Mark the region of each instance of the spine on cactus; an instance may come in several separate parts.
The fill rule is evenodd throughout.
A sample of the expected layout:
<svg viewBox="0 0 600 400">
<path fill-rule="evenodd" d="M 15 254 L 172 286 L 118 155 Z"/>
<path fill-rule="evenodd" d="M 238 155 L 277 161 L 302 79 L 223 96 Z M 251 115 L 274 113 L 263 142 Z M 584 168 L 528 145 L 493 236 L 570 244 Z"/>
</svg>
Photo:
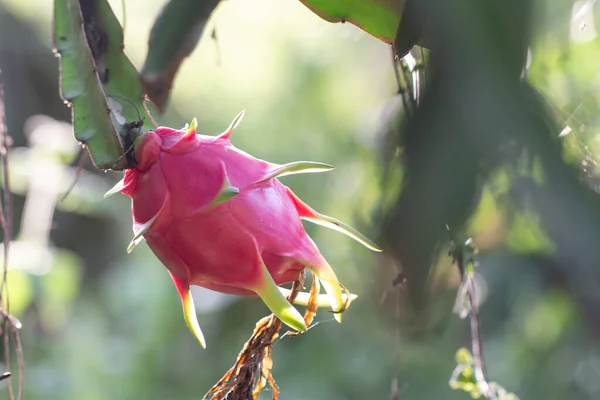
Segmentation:
<svg viewBox="0 0 600 400">
<path fill-rule="evenodd" d="M 277 179 L 286 175 L 327 171 L 334 168 L 327 164 L 303 161 L 280 165 L 258 159 L 234 147 L 229 138 L 243 117 L 243 111 L 234 120 L 227 130 L 216 137 L 196 134 L 197 120 L 182 130 L 160 127 L 139 137 L 134 145 L 138 167 L 126 171 L 124 179 L 106 194 L 123 193 L 131 198 L 134 236 L 128 247 L 129 252 L 144 239 L 157 257 L 167 268 L 181 297 L 186 323 L 202 347 L 207 346 L 197 320 L 190 291 L 191 284 L 221 292 L 242 295 L 257 295 L 274 314 L 292 329 L 304 332 L 307 328 L 301 315 L 286 299 L 287 290 L 278 286 L 294 281 L 302 269 L 307 268 L 314 273 L 326 291 L 326 295 L 318 295 L 318 304 L 332 307 L 336 320 L 341 321 L 346 298 L 335 273 L 303 228 L 302 219 L 342 232 L 373 251 L 381 251 L 376 245 L 359 232 L 340 221 L 313 210 Z M 295 302 L 307 304 L 309 294 L 301 293 Z"/>
</svg>

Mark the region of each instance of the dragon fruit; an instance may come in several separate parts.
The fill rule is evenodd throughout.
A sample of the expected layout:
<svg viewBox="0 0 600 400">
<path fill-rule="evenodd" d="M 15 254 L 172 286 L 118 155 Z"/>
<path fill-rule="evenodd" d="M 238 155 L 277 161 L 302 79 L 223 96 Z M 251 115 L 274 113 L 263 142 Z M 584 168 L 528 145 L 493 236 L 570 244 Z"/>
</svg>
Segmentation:
<svg viewBox="0 0 600 400">
<path fill-rule="evenodd" d="M 190 291 L 190 285 L 197 285 L 219 292 L 241 295 L 258 295 L 276 316 L 293 329 L 304 331 L 306 326 L 302 316 L 285 298 L 285 289 L 278 286 L 295 280 L 303 268 L 309 268 L 326 290 L 327 301 L 319 301 L 331 306 L 339 323 L 345 300 L 338 278 L 305 231 L 301 221 L 303 219 L 341 231 L 374 251 L 380 251 L 377 246 L 348 225 L 317 212 L 305 204 L 287 187 L 280 183 L 277 177 L 299 173 L 327 171 L 334 168 L 327 164 L 311 162 L 296 162 L 280 165 L 258 159 L 234 147 L 229 137 L 244 115 L 242 111 L 227 130 L 219 136 L 196 135 L 197 122 L 194 118 L 189 127 L 179 130 L 161 127 L 140 136 L 135 143 L 136 168 L 127 170 L 124 177 L 106 196 L 119 192 L 132 198 L 133 236 L 128 252 L 144 239 L 149 247 L 168 270 L 180 295 L 187 325 L 200 344 L 205 348 L 205 340 L 197 320 Z M 306 294 L 298 297 L 306 301 Z"/>
</svg>

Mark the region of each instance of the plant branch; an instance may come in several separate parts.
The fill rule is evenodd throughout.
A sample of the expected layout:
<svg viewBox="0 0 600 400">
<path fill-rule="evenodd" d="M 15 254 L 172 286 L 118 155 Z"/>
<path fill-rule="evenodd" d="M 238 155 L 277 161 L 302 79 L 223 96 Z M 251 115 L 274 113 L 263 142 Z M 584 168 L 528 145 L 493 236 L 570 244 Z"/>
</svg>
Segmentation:
<svg viewBox="0 0 600 400">
<path fill-rule="evenodd" d="M 483 353 L 482 342 L 478 316 L 479 309 L 478 308 L 474 278 L 474 255 L 476 251 L 473 245 L 472 239 L 468 239 L 464 244 L 458 245 L 454 242 L 455 247 L 452 252 L 453 258 L 459 269 L 463 286 L 467 299 L 470 324 L 471 344 L 471 349 L 473 357 L 474 371 L 476 382 L 483 395 L 489 400 L 496 400 L 496 397 L 489 384 L 487 378 Z"/>
<path fill-rule="evenodd" d="M 475 291 L 475 284 L 472 276 L 469 276 L 465 282 L 469 306 L 469 312 L 472 352 L 475 365 L 475 375 L 478 383 L 483 385 L 483 392 L 486 397 L 491 400 L 493 397 L 489 388 L 483 354 L 481 336 L 478 318 L 478 306 Z"/>
<path fill-rule="evenodd" d="M 0 308 L 2 316 L 2 327 L 4 358 L 4 362 L 6 371 L 3 377 L 10 373 L 10 335 L 15 343 L 19 370 L 19 382 L 18 399 L 21 400 L 23 396 L 24 383 L 25 375 L 23 353 L 19 337 L 20 322 L 10 315 L 10 308 L 7 284 L 7 277 L 10 245 L 13 221 L 12 196 L 9 175 L 9 162 L 8 155 L 11 144 L 11 139 L 7 132 L 4 102 L 4 94 L 2 82 L 0 74 L 0 156 L 2 159 L 2 166 L 3 172 L 2 176 L 4 192 L 0 209 L 0 224 L 2 228 L 4 249 L 3 256 L 3 265 L 2 280 L 0 284 L 0 301 L 2 301 Z M 7 395 L 10 400 L 15 398 L 10 379 L 6 385 Z"/>
</svg>

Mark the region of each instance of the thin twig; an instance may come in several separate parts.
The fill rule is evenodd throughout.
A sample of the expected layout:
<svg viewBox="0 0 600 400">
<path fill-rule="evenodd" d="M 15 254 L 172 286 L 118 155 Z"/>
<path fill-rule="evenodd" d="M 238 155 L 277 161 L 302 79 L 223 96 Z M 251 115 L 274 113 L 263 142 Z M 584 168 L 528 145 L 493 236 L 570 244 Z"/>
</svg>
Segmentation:
<svg viewBox="0 0 600 400">
<path fill-rule="evenodd" d="M 74 180 L 66 191 L 60 198 L 57 202 L 63 202 L 69 195 L 76 185 L 82 173 L 86 163 L 88 154 L 85 149 L 81 149 L 79 153 L 79 159 L 77 163 L 77 166 Z"/>
<path fill-rule="evenodd" d="M 8 200 L 7 196 L 8 190 L 4 185 L 3 202 L 2 207 L 0 207 L 0 222 L 2 226 L 4 250 L 3 265 L 3 277 L 0 286 L 0 301 L 4 302 L 5 295 L 6 297 L 6 313 L 9 313 L 8 307 L 8 294 L 5 292 L 6 288 L 8 265 L 8 252 L 10 240 L 10 233 L 8 219 Z M 7 136 L 4 102 L 4 93 L 2 83 L 0 79 L 0 155 L 3 161 L 3 166 L 6 159 L 6 148 L 5 143 Z M 9 335 L 7 334 L 8 322 L 8 318 L 3 318 L 2 323 L 3 345 L 5 370 L 10 371 L 10 348 Z M 10 379 L 6 383 L 7 396 L 10 400 L 14 399 L 14 396 Z M 0 307 L 4 307 L 3 303 Z M 3 171 L 6 172 L 6 167 Z"/>
<path fill-rule="evenodd" d="M 396 365 L 399 365 L 401 361 L 402 336 L 400 319 L 401 313 L 401 306 L 402 286 L 400 286 L 397 291 L 397 297 L 395 303 L 395 316 L 396 321 L 395 344 L 395 359 Z M 395 375 L 392 380 L 392 388 L 391 393 L 390 400 L 400 400 L 400 395 L 398 371 L 397 370 Z M 393 283 L 399 285 L 405 278 L 399 276 L 404 275 L 399 273 Z"/>
<path fill-rule="evenodd" d="M 5 369 L 10 372 L 10 336 L 7 329 L 10 329 L 16 347 L 19 369 L 19 384 L 18 399 L 21 400 L 23 396 L 24 383 L 25 375 L 23 353 L 19 337 L 18 327 L 9 316 L 10 316 L 10 308 L 7 283 L 8 259 L 11 237 L 13 221 L 12 196 L 9 175 L 9 164 L 8 155 L 11 144 L 11 140 L 7 132 L 4 102 L 4 94 L 2 82 L 0 78 L 0 156 L 2 160 L 3 173 L 2 177 L 3 181 L 3 207 L 0 207 L 0 223 L 2 227 L 3 235 L 4 252 L 3 259 L 3 276 L 0 285 L 0 301 L 3 301 L 2 307 L 3 315 L 2 332 L 3 336 L 4 358 Z M 7 395 L 10 400 L 14 400 L 14 395 L 10 379 L 6 385 Z"/>
<path fill-rule="evenodd" d="M 491 390 L 488 383 L 483 353 L 481 335 L 478 318 L 478 307 L 475 286 L 472 269 L 468 264 L 473 263 L 472 255 L 466 260 L 465 253 L 466 246 L 471 246 L 471 238 L 462 245 L 454 243 L 456 247 L 453 252 L 453 257 L 459 269 L 462 282 L 465 287 L 468 303 L 470 324 L 471 342 L 472 352 L 474 363 L 474 371 L 477 384 L 481 386 L 481 393 L 489 400 L 495 400 L 495 396 Z"/>
<path fill-rule="evenodd" d="M 25 367 L 23 351 L 19 334 L 18 327 L 12 323 L 10 324 L 13 340 L 15 344 L 15 349 L 17 357 L 17 362 L 19 369 L 19 386 L 18 399 L 23 400 L 25 381 Z"/>
<path fill-rule="evenodd" d="M 412 72 L 411 70 L 404 59 L 403 58 L 400 62 L 400 69 L 402 73 L 410 101 L 414 104 L 416 97 L 411 84 L 412 82 L 412 75 L 411 77 Z"/>
<path fill-rule="evenodd" d="M 421 63 L 422 67 L 424 84 L 424 88 L 427 88 L 428 83 L 427 78 L 427 66 L 425 62 L 425 54 L 424 50 L 422 46 L 419 46 L 420 52 Z"/>
<path fill-rule="evenodd" d="M 472 352 L 476 367 L 475 372 L 477 381 L 483 383 L 485 387 L 484 394 L 486 394 L 486 398 L 490 399 L 491 396 L 487 382 L 487 376 L 485 368 L 480 330 L 478 318 L 478 308 L 475 291 L 474 279 L 470 276 L 465 283 L 466 285 L 467 295 L 469 304 L 470 326 L 472 346 Z"/>
<path fill-rule="evenodd" d="M 397 86 L 397 93 L 401 96 L 403 104 L 404 112 L 408 114 L 409 106 L 408 101 L 406 97 L 406 91 L 403 86 L 400 75 L 396 53 L 393 47 L 391 52 L 394 74 L 396 80 Z"/>
<path fill-rule="evenodd" d="M 217 28 L 213 26 L 213 29 L 211 33 L 211 38 L 214 42 L 215 43 L 216 57 L 216 63 L 217 67 L 221 68 L 221 50 L 219 45 L 219 41 L 217 33 Z"/>
</svg>

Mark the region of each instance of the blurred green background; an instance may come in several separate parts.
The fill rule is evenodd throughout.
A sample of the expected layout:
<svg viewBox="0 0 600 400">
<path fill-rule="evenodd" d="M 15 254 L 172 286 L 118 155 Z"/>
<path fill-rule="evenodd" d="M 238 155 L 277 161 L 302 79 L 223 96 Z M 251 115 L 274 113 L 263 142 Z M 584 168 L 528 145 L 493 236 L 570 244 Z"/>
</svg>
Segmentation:
<svg viewBox="0 0 600 400">
<path fill-rule="evenodd" d="M 52 2 L 48 0 L 0 0 L 0 66 L 5 89 L 7 124 L 15 145 L 10 159 L 15 205 L 14 241 L 10 253 L 9 289 L 12 312 L 24 323 L 21 333 L 26 363 L 25 398 L 50 400 L 157 399 L 200 399 L 231 365 L 257 320 L 268 314 L 261 300 L 223 295 L 197 288 L 194 293 L 199 319 L 209 347 L 203 351 L 189 333 L 182 318 L 179 299 L 166 270 L 143 244 L 127 256 L 125 249 L 132 233 L 128 198 L 114 196 L 103 201 L 102 195 L 120 178 L 120 174 L 95 172 L 89 162 L 67 199 L 60 199 L 75 179 L 79 148 L 72 136 L 69 111 L 58 95 L 58 61 L 52 54 L 50 39 Z M 332 173 L 286 177 L 281 179 L 315 209 L 348 222 L 375 239 L 386 222 L 380 200 L 390 193 L 389 181 L 381 180 L 389 167 L 381 162 L 400 107 L 390 47 L 349 24 L 327 24 L 295 0 L 231 0 L 220 4 L 198 48 L 184 63 L 176 79 L 164 123 L 179 128 L 197 116 L 201 134 L 219 134 L 242 108 L 247 114 L 231 140 L 238 147 L 258 157 L 281 163 L 297 160 L 323 161 L 337 166 Z M 451 313 L 460 280 L 448 257 L 439 258 L 427 284 L 427 310 L 414 308 L 399 288 L 389 290 L 398 265 L 386 254 L 375 255 L 341 234 L 307 225 L 307 229 L 346 287 L 359 295 L 339 325 L 325 310 L 317 315 L 318 324 L 306 335 L 282 338 L 274 347 L 274 374 L 284 399 L 389 399 L 397 385 L 401 399 L 464 399 L 470 396 L 448 387 L 458 348 L 470 346 L 468 322 Z M 561 247 L 541 226 L 535 203 L 502 201 L 509 190 L 519 190 L 511 173 L 499 168 L 486 180 L 467 228 L 483 252 L 477 278 L 485 355 L 489 377 L 524 399 L 600 399 L 600 351 L 594 302 L 586 303 L 600 288 L 582 284 L 579 298 L 577 284 L 561 285 L 570 272 L 542 267 L 538 259 Z M 594 24 L 600 17 L 595 1 L 556 0 L 551 4 L 535 3 L 528 78 L 552 108 L 567 161 L 586 170 L 589 187 L 598 188 L 595 158 L 600 152 L 600 44 Z M 126 53 L 138 68 L 143 64 L 150 28 L 164 2 L 153 0 L 110 1 L 125 28 Z"/>
</svg>

